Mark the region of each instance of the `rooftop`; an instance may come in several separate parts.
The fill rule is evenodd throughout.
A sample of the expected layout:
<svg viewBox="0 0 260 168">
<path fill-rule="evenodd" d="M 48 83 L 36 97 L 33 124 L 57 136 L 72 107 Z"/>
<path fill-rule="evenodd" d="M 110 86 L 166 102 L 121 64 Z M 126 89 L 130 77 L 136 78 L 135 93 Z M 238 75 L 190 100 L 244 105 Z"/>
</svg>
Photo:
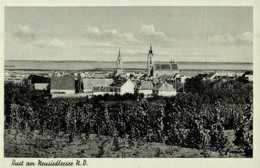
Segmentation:
<svg viewBox="0 0 260 168">
<path fill-rule="evenodd" d="M 61 77 L 51 77 L 50 82 L 51 83 L 50 86 L 51 86 L 50 88 L 54 90 L 75 90 L 75 81 L 74 76 L 63 76 Z"/>
<path fill-rule="evenodd" d="M 153 69 L 158 71 L 159 70 L 163 70 L 161 71 L 166 70 L 178 70 L 178 67 L 176 63 L 156 63 L 155 65 L 154 63 Z"/>
</svg>

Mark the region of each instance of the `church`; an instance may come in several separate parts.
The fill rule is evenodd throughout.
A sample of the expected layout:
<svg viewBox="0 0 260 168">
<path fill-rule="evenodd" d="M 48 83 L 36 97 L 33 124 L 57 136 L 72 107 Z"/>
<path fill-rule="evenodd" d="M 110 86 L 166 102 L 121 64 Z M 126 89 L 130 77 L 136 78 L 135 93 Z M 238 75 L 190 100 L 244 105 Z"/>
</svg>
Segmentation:
<svg viewBox="0 0 260 168">
<path fill-rule="evenodd" d="M 175 75 L 175 74 L 180 72 L 180 71 L 177 64 L 173 61 L 162 63 L 164 62 L 159 63 L 155 63 L 154 59 L 154 55 L 152 46 L 150 43 L 150 48 L 148 52 L 147 59 L 147 76 L 150 77 L 157 78 L 163 75 Z M 119 48 L 118 57 L 116 63 L 116 71 L 115 76 L 117 76 L 123 73 L 123 65 L 120 50 Z"/>
<path fill-rule="evenodd" d="M 119 48 L 118 57 L 116 63 L 116 71 L 115 76 L 117 76 L 123 73 L 123 67 L 122 63 L 123 65 L 122 60 L 120 49 Z"/>
<path fill-rule="evenodd" d="M 157 78 L 163 75 L 173 75 L 180 72 L 180 71 L 177 64 L 173 61 L 172 61 L 168 63 L 154 63 L 154 56 L 152 48 L 152 45 L 150 45 L 150 48 L 147 57 L 147 74 L 149 77 L 153 77 Z"/>
</svg>

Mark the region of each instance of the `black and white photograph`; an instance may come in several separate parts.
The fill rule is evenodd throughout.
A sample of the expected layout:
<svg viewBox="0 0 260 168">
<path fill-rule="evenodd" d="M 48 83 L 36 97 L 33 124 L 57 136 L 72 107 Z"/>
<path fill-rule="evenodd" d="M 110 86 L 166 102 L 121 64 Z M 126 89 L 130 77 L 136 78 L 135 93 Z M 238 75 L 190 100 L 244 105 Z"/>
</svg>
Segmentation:
<svg viewBox="0 0 260 168">
<path fill-rule="evenodd" d="M 253 63 L 253 6 L 88 6 L 5 6 L 4 11 L 4 80 L 3 134 L 4 158 L 253 158 L 253 84 L 254 80 Z M 42 163 L 42 167 L 54 163 Z"/>
</svg>

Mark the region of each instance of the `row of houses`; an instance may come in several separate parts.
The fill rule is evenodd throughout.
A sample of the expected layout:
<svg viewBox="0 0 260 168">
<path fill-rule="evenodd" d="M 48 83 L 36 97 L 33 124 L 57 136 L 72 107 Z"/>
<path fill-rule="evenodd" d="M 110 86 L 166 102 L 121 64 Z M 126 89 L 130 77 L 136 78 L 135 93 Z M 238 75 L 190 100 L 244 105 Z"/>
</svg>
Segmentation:
<svg viewBox="0 0 260 168">
<path fill-rule="evenodd" d="M 211 72 L 207 74 L 205 74 L 204 79 L 205 80 L 222 80 L 224 81 L 236 79 L 238 77 L 244 77 L 249 81 L 253 81 L 253 71 L 247 71 L 243 73 L 242 72 L 240 73 L 235 73 L 219 72 Z"/>
<path fill-rule="evenodd" d="M 111 78 L 83 78 L 79 75 L 62 76 L 60 77 L 55 76 L 50 78 L 31 76 L 29 78 L 30 83 L 34 86 L 35 89 L 41 90 L 45 89 L 50 91 L 50 93 L 56 97 L 70 96 L 89 95 L 96 95 L 113 94 L 117 93 L 122 95 L 126 93 L 130 93 L 132 94 L 137 92 L 142 93 L 147 97 L 150 95 L 156 94 L 162 96 L 173 96 L 177 94 L 176 81 L 182 83 L 183 87 L 186 79 L 192 77 L 189 75 L 183 75 L 182 70 L 180 73 L 176 73 L 172 75 L 168 74 L 164 74 L 156 78 L 149 77 L 145 74 L 137 76 L 132 75 L 122 74 L 113 79 Z M 220 79 L 224 80 L 235 79 L 238 75 L 243 76 L 250 81 L 252 81 L 253 71 L 248 71 L 240 74 L 224 73 L 218 72 L 212 72 L 204 75 L 204 80 L 215 80 Z"/>
<path fill-rule="evenodd" d="M 89 78 L 81 80 L 77 80 L 72 76 L 65 76 L 63 77 L 52 77 L 50 80 L 50 93 L 56 97 L 70 94 L 79 93 L 86 93 L 90 94 L 95 95 L 114 94 L 117 93 L 122 95 L 128 93 L 134 94 L 137 90 L 138 93 L 143 93 L 146 97 L 153 94 L 157 94 L 161 96 L 173 96 L 177 94 L 176 90 L 173 86 L 166 82 L 158 83 L 160 84 L 155 85 L 150 81 L 143 81 L 142 83 L 138 84 L 133 80 L 129 79 L 128 80 L 124 79 L 120 80 L 106 79 L 93 79 Z"/>
</svg>

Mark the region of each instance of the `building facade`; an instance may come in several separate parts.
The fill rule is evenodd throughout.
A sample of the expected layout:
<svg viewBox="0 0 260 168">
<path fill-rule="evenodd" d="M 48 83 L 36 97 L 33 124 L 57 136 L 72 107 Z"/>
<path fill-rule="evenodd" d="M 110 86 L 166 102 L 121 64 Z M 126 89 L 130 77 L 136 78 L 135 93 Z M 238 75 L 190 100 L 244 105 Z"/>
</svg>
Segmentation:
<svg viewBox="0 0 260 168">
<path fill-rule="evenodd" d="M 176 89 L 170 84 L 166 82 L 162 82 L 164 83 L 161 83 L 155 86 L 155 93 L 160 96 L 171 97 L 171 96 L 175 96 L 177 93 Z"/>
<path fill-rule="evenodd" d="M 148 97 L 148 96 L 153 94 L 153 91 L 154 87 L 151 81 L 143 81 L 139 87 L 138 89 L 138 93 L 140 93 L 144 94 L 144 97 Z"/>
<path fill-rule="evenodd" d="M 136 85 L 135 84 L 134 82 L 129 79 L 128 80 L 118 81 L 113 81 L 115 82 L 110 85 L 110 90 L 111 92 L 115 92 L 119 94 L 123 95 L 127 93 L 134 94 Z"/>
<path fill-rule="evenodd" d="M 158 63 L 154 64 L 153 69 L 153 77 L 157 77 L 155 78 L 165 75 L 174 75 L 180 72 L 180 71 L 176 63 L 172 62 L 170 63 Z"/>
</svg>

